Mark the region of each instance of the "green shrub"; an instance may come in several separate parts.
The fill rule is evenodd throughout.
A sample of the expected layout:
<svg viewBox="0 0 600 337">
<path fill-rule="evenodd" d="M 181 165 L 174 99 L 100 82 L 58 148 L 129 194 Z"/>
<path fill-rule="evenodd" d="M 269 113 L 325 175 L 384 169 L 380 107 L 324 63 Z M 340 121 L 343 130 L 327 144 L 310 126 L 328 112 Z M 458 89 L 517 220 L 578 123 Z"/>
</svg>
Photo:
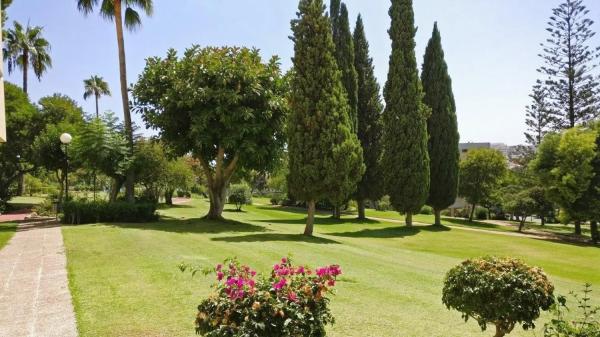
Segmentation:
<svg viewBox="0 0 600 337">
<path fill-rule="evenodd" d="M 228 200 L 230 204 L 235 204 L 237 211 L 241 211 L 244 204 L 245 205 L 250 205 L 252 202 L 252 198 L 251 191 L 250 187 L 246 184 L 237 184 L 231 186 L 229 190 L 229 195 Z"/>
<path fill-rule="evenodd" d="M 488 210 L 482 207 L 476 207 L 475 214 L 475 218 L 478 220 L 487 220 L 488 218 Z"/>
<path fill-rule="evenodd" d="M 559 296 L 556 303 L 551 307 L 555 317 L 548 323 L 544 326 L 544 337 L 600 337 L 600 317 L 597 316 L 600 312 L 600 307 L 592 307 L 590 301 L 591 285 L 586 284 L 581 296 L 571 291 L 571 296 L 576 300 L 579 313 L 579 317 L 574 320 L 565 318 L 565 312 L 571 310 L 567 305 L 567 299 L 563 296 Z"/>
<path fill-rule="evenodd" d="M 209 270 L 203 270 L 206 275 L 214 273 L 218 283 L 213 287 L 216 293 L 199 303 L 196 321 L 196 333 L 210 337 L 300 337 L 326 337 L 325 325 L 334 324 L 334 318 L 329 308 L 329 297 L 341 271 L 340 266 L 332 265 L 312 270 L 305 266 L 293 266 L 288 258 L 283 258 L 280 263 L 275 264 L 271 272 L 263 278 L 249 267 L 241 264 L 235 260 L 228 260 Z M 190 267 L 182 264 L 179 268 L 184 272 Z M 191 268 L 193 274 L 199 270 Z"/>
<path fill-rule="evenodd" d="M 429 206 L 425 205 L 421 208 L 421 209 L 419 214 L 428 215 L 432 215 L 433 213 L 433 208 Z"/>
<path fill-rule="evenodd" d="M 56 207 L 55 203 L 52 199 L 46 198 L 41 203 L 34 206 L 33 208 L 33 212 L 40 216 L 54 216 L 56 212 Z"/>
<path fill-rule="evenodd" d="M 375 207 L 377 211 L 388 211 L 392 209 L 392 208 L 389 195 L 385 195 L 377 202 L 376 203 Z"/>
<path fill-rule="evenodd" d="M 549 310 L 554 303 L 553 286 L 541 268 L 531 267 L 518 260 L 507 258 L 486 257 L 477 259 L 467 260 L 452 269 L 447 273 L 444 284 L 442 302 L 450 309 L 454 309 L 462 313 L 462 317 L 466 321 L 470 318 L 475 319 L 484 332 L 488 324 L 496 324 L 496 337 L 502 337 L 511 332 L 518 323 L 526 330 L 535 327 L 534 321 L 539 318 L 541 310 Z"/>
<path fill-rule="evenodd" d="M 70 201 L 63 204 L 63 213 L 62 222 L 68 224 L 78 224 L 122 222 L 138 223 L 156 221 L 158 218 L 156 211 L 157 204 L 150 202 L 141 202 L 131 203 L 122 201 L 110 203 L 103 201 L 90 202 L 86 201 Z"/>
<path fill-rule="evenodd" d="M 282 201 L 282 196 L 279 194 L 275 193 L 270 195 L 270 203 L 273 205 L 279 205 Z"/>
</svg>

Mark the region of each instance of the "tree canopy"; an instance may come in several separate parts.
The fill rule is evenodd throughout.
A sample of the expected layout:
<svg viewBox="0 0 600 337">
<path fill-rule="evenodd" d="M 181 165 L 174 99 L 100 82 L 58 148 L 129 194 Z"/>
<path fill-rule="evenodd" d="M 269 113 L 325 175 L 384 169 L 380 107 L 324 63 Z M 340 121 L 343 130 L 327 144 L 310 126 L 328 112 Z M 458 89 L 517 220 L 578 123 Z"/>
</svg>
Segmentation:
<svg viewBox="0 0 600 337">
<path fill-rule="evenodd" d="M 235 170 L 240 167 L 260 170 L 271 166 L 281 151 L 284 143 L 283 126 L 287 106 L 284 96 L 286 87 L 279 66 L 278 57 L 273 57 L 268 63 L 263 63 L 258 50 L 234 47 L 213 47 L 201 48 L 195 45 L 179 57 L 174 50 L 170 50 L 165 58 L 155 57 L 148 59 L 146 66 L 133 89 L 135 108 L 142 116 L 148 127 L 158 130 L 161 138 L 179 156 L 190 153 L 200 161 L 207 179 L 211 201 L 210 218 L 221 218 L 223 207 L 225 189 Z"/>
</svg>

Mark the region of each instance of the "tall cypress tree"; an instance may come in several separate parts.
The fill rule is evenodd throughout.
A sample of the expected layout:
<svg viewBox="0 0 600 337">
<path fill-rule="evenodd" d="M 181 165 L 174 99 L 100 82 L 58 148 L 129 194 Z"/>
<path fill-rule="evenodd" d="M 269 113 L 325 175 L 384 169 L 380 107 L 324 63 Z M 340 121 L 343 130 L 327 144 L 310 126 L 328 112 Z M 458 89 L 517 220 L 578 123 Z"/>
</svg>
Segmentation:
<svg viewBox="0 0 600 337">
<path fill-rule="evenodd" d="M 349 115 L 349 109 L 341 80 L 341 75 L 334 57 L 335 46 L 333 42 L 331 23 L 326 15 L 323 0 L 301 0 L 299 4 L 298 17 L 292 21 L 293 40 L 295 44 L 295 55 L 293 59 L 294 71 L 291 82 L 290 104 L 291 112 L 287 124 L 288 138 L 289 164 L 288 185 L 290 193 L 300 200 L 307 201 L 308 213 L 305 235 L 312 235 L 314 222 L 315 202 L 321 199 L 338 200 L 346 198 L 354 189 L 364 170 L 362 162 L 362 150 L 356 136 L 351 130 Z"/>
<path fill-rule="evenodd" d="M 392 43 L 392 52 L 390 57 L 388 78 L 384 90 L 384 96 L 386 104 L 383 116 L 384 124 L 383 142 L 384 150 L 382 165 L 384 173 L 385 188 L 395 209 L 406 214 L 406 224 L 411 227 L 413 213 L 419 212 L 427 199 L 430 186 L 427 126 L 427 118 L 430 110 L 422 103 L 423 95 L 416 62 L 414 37 L 416 33 L 412 4 L 412 0 L 393 0 L 389 13 L 391 20 L 391 26 L 389 33 Z"/>
<path fill-rule="evenodd" d="M 441 42 L 441 35 L 435 22 L 433 32 L 426 49 L 421 77 L 425 95 L 423 101 L 431 110 L 431 115 L 428 120 L 427 127 L 429 136 L 430 182 L 428 204 L 434 209 L 436 225 L 441 225 L 440 215 L 442 210 L 452 205 L 455 201 L 458 193 L 459 154 L 459 137 L 454 96 L 452 89 L 452 83 L 444 57 L 444 53 Z"/>
<path fill-rule="evenodd" d="M 350 28 L 347 6 L 339 0 L 331 0 L 330 5 L 330 16 L 332 27 L 333 39 L 335 46 L 335 58 L 342 75 L 342 83 L 344 87 L 350 110 L 349 111 L 352 132 L 356 132 L 357 118 L 356 114 L 357 104 L 357 76 L 354 64 L 355 58 L 352 34 Z M 330 200 L 334 206 L 333 217 L 337 219 L 341 218 L 341 206 L 348 200 L 344 199 Z"/>
<path fill-rule="evenodd" d="M 365 173 L 358 185 L 356 195 L 358 207 L 358 219 L 365 219 L 365 199 L 378 200 L 383 194 L 383 180 L 381 176 L 380 163 L 382 152 L 381 138 L 382 134 L 382 115 L 383 107 L 380 95 L 380 87 L 374 74 L 373 60 L 369 55 L 369 44 L 365 36 L 364 27 L 361 15 L 359 14 L 354 31 L 355 65 L 358 77 L 358 94 L 357 117 L 358 121 L 357 134 L 363 149 L 365 168 Z"/>
</svg>

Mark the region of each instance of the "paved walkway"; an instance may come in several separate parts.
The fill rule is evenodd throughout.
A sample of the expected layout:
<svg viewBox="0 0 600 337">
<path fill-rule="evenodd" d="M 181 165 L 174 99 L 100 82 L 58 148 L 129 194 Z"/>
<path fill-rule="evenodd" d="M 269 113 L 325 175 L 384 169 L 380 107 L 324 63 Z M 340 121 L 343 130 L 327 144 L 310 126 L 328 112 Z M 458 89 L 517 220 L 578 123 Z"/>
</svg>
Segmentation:
<svg viewBox="0 0 600 337">
<path fill-rule="evenodd" d="M 20 211 L 12 212 L 5 214 L 0 214 L 0 222 L 5 222 L 22 221 L 31 214 L 31 210 L 22 210 Z"/>
<path fill-rule="evenodd" d="M 77 337 L 75 318 L 68 285 L 66 266 L 66 259 L 60 226 L 53 222 L 21 224 L 10 242 L 0 252 L 0 337 Z"/>
</svg>

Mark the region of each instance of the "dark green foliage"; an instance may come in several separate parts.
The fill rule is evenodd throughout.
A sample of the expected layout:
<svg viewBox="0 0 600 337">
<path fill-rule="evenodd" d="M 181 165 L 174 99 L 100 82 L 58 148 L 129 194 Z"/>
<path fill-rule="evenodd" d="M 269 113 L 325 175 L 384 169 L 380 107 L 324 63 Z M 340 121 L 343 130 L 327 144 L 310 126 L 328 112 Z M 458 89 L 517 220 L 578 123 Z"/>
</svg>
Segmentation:
<svg viewBox="0 0 600 337">
<path fill-rule="evenodd" d="M 29 171 L 33 170 L 33 143 L 43 127 L 42 119 L 37 109 L 32 105 L 27 96 L 20 88 L 10 83 L 5 82 L 5 104 L 7 135 L 7 143 L 0 143 L 0 208 L 5 203 L 17 192 L 15 184 L 20 172 Z"/>
<path fill-rule="evenodd" d="M 136 110 L 140 112 L 147 126 L 159 130 L 161 139 L 180 156 L 190 153 L 199 161 L 206 177 L 211 203 L 209 218 L 221 219 L 226 187 L 237 169 L 262 171 L 272 167 L 280 154 L 284 144 L 283 129 L 284 119 L 287 107 L 284 97 L 286 83 L 282 77 L 277 56 L 263 64 L 258 50 L 238 47 L 204 48 L 193 46 L 180 58 L 174 50 L 170 50 L 165 58 L 156 57 L 148 59 L 146 66 L 133 90 L 136 102 Z"/>
<path fill-rule="evenodd" d="M 534 321 L 540 316 L 541 310 L 549 310 L 554 302 L 554 287 L 540 267 L 531 267 L 518 260 L 507 258 L 486 257 L 478 259 L 467 260 L 452 269 L 447 273 L 444 284 L 442 302 L 450 309 L 455 309 L 461 313 L 466 322 L 469 318 L 475 319 L 484 332 L 489 324 L 496 324 L 496 337 L 501 337 L 511 332 L 518 323 L 526 330 L 535 328 Z"/>
<path fill-rule="evenodd" d="M 383 116 L 384 126 L 383 140 L 384 150 L 382 163 L 386 192 L 390 195 L 391 203 L 397 211 L 407 213 L 407 221 L 412 213 L 417 213 L 425 203 L 428 196 L 430 181 L 430 172 L 428 150 L 427 121 L 429 110 L 422 102 L 423 95 L 417 68 L 415 53 L 415 33 L 412 0 L 393 0 L 389 12 L 391 19 L 391 26 L 389 33 L 392 43 L 392 53 L 390 57 L 388 78 L 384 91 L 386 105 Z"/>
<path fill-rule="evenodd" d="M 237 211 L 241 211 L 243 206 L 252 204 L 252 196 L 250 188 L 246 183 L 239 184 L 233 185 L 229 188 L 229 195 L 228 199 L 229 203 L 234 204 L 236 207 Z"/>
<path fill-rule="evenodd" d="M 155 221 L 159 218 L 156 214 L 156 203 L 142 202 L 131 203 L 125 202 L 114 202 L 110 203 L 103 201 L 90 202 L 84 201 L 68 201 L 63 204 L 63 213 L 62 222 L 66 224 L 115 223 L 116 222 L 138 223 Z"/>
<path fill-rule="evenodd" d="M 600 311 L 600 306 L 592 306 L 591 301 L 591 296 L 592 290 L 590 284 L 586 284 L 580 295 L 573 292 L 569 293 L 577 303 L 577 319 L 572 319 L 571 309 L 573 309 L 573 306 L 568 307 L 566 297 L 562 296 L 558 296 L 557 301 L 553 306 L 552 311 L 554 314 L 554 318 L 544 326 L 544 337 L 600 337 L 600 319 L 599 315 Z"/>
<path fill-rule="evenodd" d="M 358 120 L 357 115 L 358 93 L 358 84 L 357 71 L 355 68 L 355 48 L 352 33 L 350 27 L 349 16 L 346 4 L 342 3 L 338 0 L 331 0 L 330 7 L 330 16 L 332 25 L 333 39 L 335 46 L 335 56 L 337 64 L 341 72 L 341 80 L 346 92 L 349 108 L 349 116 L 352 127 L 352 131 L 356 133 Z"/>
<path fill-rule="evenodd" d="M 334 45 L 332 37 L 330 21 L 325 14 L 322 0 L 302 0 L 299 5 L 298 18 L 292 21 L 293 39 L 295 44 L 294 69 L 295 73 L 291 82 L 290 104 L 291 112 L 289 117 L 287 130 L 289 139 L 289 167 L 288 182 L 289 192 L 297 199 L 312 202 L 322 199 L 328 199 L 335 203 L 342 204 L 354 190 L 364 171 L 362 151 L 356 135 L 351 130 L 351 123 L 349 117 L 349 109 L 341 80 L 341 73 L 338 69 L 334 56 Z"/>
<path fill-rule="evenodd" d="M 383 193 L 383 182 L 380 165 L 382 150 L 382 116 L 383 106 L 381 102 L 380 91 L 380 87 L 374 74 L 373 60 L 369 55 L 369 45 L 365 35 L 363 21 L 359 14 L 354 33 L 355 61 L 355 66 L 358 77 L 358 107 L 357 111 L 358 121 L 358 130 L 357 134 L 362 146 L 365 166 L 365 172 L 357 187 L 356 197 L 359 202 L 359 208 L 361 200 L 368 199 L 375 201 L 382 197 Z"/>
<path fill-rule="evenodd" d="M 525 134 L 528 143 L 536 147 L 540 144 L 544 136 L 550 131 L 555 118 L 553 109 L 550 100 L 550 93 L 547 87 L 543 86 L 542 82 L 539 79 L 534 86 L 530 95 L 532 102 L 529 106 L 526 107 L 526 124 L 528 128 Z"/>
<path fill-rule="evenodd" d="M 455 101 L 452 89 L 452 83 L 444 57 L 441 41 L 441 37 L 436 23 L 433 30 L 432 36 L 426 49 L 421 77 L 424 91 L 424 103 L 431 108 L 431 115 L 428 120 L 427 126 L 429 137 L 428 147 L 430 160 L 430 184 L 428 204 L 438 212 L 450 206 L 455 202 L 458 190 L 459 163 L 460 155 L 458 146 L 459 140 Z"/>
<path fill-rule="evenodd" d="M 590 45 L 595 34 L 592 28 L 594 21 L 588 17 L 589 11 L 584 5 L 582 0 L 564 0 L 553 11 L 546 30 L 551 34 L 543 45 L 543 52 L 541 56 L 545 64 L 537 70 L 542 74 L 548 76 L 546 82 L 552 98 L 552 105 L 555 110 L 553 121 L 553 127 L 557 130 L 574 127 L 579 124 L 584 124 L 598 117 L 600 109 L 599 88 L 599 81 L 596 77 L 594 69 L 600 56 L 600 47 L 594 47 Z"/>
<path fill-rule="evenodd" d="M 520 217 L 519 231 L 522 231 L 527 217 L 533 214 L 537 209 L 537 204 L 531 194 L 531 191 L 525 190 L 518 193 L 512 198 L 506 202 L 504 206 L 506 210 L 516 216 Z"/>
</svg>

